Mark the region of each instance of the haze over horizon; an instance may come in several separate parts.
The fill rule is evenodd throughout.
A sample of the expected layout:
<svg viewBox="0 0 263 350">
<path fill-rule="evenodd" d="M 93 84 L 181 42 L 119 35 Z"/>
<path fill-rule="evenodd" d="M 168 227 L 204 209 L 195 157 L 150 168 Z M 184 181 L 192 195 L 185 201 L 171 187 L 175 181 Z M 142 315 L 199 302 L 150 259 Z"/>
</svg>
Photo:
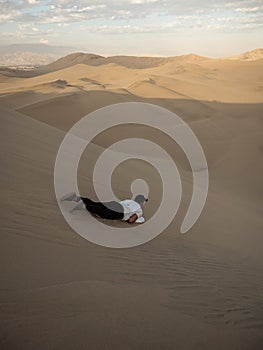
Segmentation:
<svg viewBox="0 0 263 350">
<path fill-rule="evenodd" d="M 62 0 L 54 1 L 24 0 L 22 1 L 5 1 L 1 2 L 0 24 L 1 28 L 0 36 L 2 45 L 21 43 L 42 43 L 76 48 L 76 51 L 86 51 L 106 56 L 115 55 L 124 55 L 173 56 L 192 53 L 210 57 L 220 57 L 234 55 L 257 48 L 262 47 L 263 21 L 263 0 L 222 1 L 216 0 L 212 2 L 205 0 L 198 1 L 190 0 L 182 2 L 169 0 L 125 0 L 114 1 L 100 0 L 95 3 L 89 0 L 74 1 Z"/>
</svg>

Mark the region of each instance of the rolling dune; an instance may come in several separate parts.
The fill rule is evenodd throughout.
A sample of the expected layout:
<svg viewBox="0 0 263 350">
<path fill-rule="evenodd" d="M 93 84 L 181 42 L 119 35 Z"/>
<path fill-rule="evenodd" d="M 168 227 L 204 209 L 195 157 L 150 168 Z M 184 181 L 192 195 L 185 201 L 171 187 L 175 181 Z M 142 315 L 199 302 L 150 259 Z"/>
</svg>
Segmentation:
<svg viewBox="0 0 263 350">
<path fill-rule="evenodd" d="M 126 349 L 217 349 L 260 350 L 263 342 L 262 221 L 262 149 L 262 66 L 263 60 L 223 59 L 215 60 L 189 55 L 168 60 L 139 58 L 128 64 L 128 58 L 118 58 L 119 62 L 108 62 L 96 66 L 81 63 L 66 68 L 56 63 L 58 70 L 27 78 L 0 76 L 1 154 L 1 253 L 0 257 L 1 285 L 0 344 L 2 349 Z M 92 185 L 92 169 L 99 155 L 114 142 L 130 137 L 146 138 L 162 146 L 177 164 L 183 182 L 183 198 L 178 213 L 172 222 L 160 236 L 144 245 L 128 249 L 109 249 L 91 243 L 75 233 L 65 221 L 57 204 L 54 191 L 54 164 L 59 147 L 67 131 L 83 116 L 104 106 L 117 103 L 136 101 L 159 105 L 176 113 L 186 121 L 198 137 L 207 158 L 210 180 L 208 198 L 202 214 L 188 234 L 180 235 L 179 230 L 189 204 L 192 188 L 192 175 L 188 161 L 179 146 L 160 132 L 149 127 L 137 126 L 120 126 L 96 136 L 84 153 L 78 169 L 79 186 L 84 195 L 96 196 Z M 145 209 L 146 220 L 155 213 L 162 196 L 160 179 L 150 165 L 134 160 L 118 168 L 111 183 L 119 199 L 131 196 L 130 183 L 139 176 L 145 178 L 149 186 L 151 199 Z M 88 226 L 90 218 L 88 212 L 75 213 L 77 220 L 85 220 Z M 127 224 L 106 222 L 106 224 L 125 228 Z M 102 62 L 103 58 L 94 55 L 93 61 Z M 72 203 L 64 203 L 65 207 L 70 211 Z"/>
</svg>

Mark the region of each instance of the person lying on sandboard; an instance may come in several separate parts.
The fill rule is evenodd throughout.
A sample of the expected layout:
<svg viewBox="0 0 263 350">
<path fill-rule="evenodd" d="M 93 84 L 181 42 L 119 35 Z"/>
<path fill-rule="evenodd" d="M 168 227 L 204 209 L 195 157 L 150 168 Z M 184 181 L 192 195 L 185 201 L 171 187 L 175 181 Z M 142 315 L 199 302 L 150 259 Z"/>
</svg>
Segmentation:
<svg viewBox="0 0 263 350">
<path fill-rule="evenodd" d="M 148 200 L 144 195 L 140 194 L 137 195 L 134 200 L 130 199 L 127 199 L 119 202 L 115 201 L 105 202 L 95 202 L 90 199 L 85 197 L 78 196 L 73 192 L 68 194 L 67 194 L 61 198 L 61 201 L 74 201 L 78 203 L 71 211 L 72 212 L 85 209 L 96 216 L 103 219 L 114 220 L 119 220 L 124 221 L 130 223 L 142 223 L 146 221 L 143 217 L 143 212 L 142 207 Z"/>
</svg>

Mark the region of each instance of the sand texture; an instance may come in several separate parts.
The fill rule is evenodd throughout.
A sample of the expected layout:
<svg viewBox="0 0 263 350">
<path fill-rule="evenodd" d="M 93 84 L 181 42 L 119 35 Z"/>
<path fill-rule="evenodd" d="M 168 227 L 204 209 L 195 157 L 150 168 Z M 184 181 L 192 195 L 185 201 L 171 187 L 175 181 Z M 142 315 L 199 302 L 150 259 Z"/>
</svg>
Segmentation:
<svg viewBox="0 0 263 350">
<path fill-rule="evenodd" d="M 0 271 L 1 281 L 0 346 L 2 350 L 15 349 L 79 349 L 130 349 L 180 349 L 260 350 L 263 343 L 263 259 L 262 183 L 263 173 L 263 60 L 255 54 L 225 59 L 210 59 L 192 55 L 166 59 L 162 58 L 116 57 L 103 61 L 102 56 L 89 55 L 84 62 L 75 54 L 42 68 L 30 78 L 0 73 L 1 153 L 1 215 Z M 109 104 L 137 101 L 159 105 L 179 115 L 194 131 L 204 150 L 209 168 L 210 182 L 208 197 L 203 213 L 192 229 L 185 235 L 178 233 L 187 208 L 192 188 L 190 168 L 184 154 L 174 142 L 146 127 L 133 128 L 132 136 L 147 138 L 163 146 L 177 164 L 181 174 L 184 189 L 181 207 L 173 221 L 159 237 L 143 245 L 128 249 L 110 249 L 93 244 L 76 234 L 65 221 L 56 202 L 53 180 L 55 158 L 61 142 L 74 123 L 87 114 Z M 160 179 L 147 164 L 141 164 L 135 160 L 120 168 L 113 180 L 114 191 L 122 198 L 131 196 L 129 182 L 143 175 L 149 186 L 151 199 L 145 208 L 146 219 L 152 216 L 160 199 Z M 95 138 L 81 159 L 79 170 L 80 188 L 84 194 L 94 196 L 91 171 L 98 155 L 112 143 L 131 135 L 131 129 L 120 126 Z"/>
</svg>

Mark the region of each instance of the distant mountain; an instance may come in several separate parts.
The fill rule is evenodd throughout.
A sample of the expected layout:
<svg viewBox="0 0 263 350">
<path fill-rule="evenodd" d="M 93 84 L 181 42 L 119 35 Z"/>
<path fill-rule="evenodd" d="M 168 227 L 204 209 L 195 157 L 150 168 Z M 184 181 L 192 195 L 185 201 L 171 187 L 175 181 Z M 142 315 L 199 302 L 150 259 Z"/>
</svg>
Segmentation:
<svg viewBox="0 0 263 350">
<path fill-rule="evenodd" d="M 4 66 L 16 68 L 16 67 L 20 68 L 27 67 L 35 67 L 48 64 L 49 63 L 57 59 L 59 55 L 51 54 L 37 54 L 30 52 L 13 52 L 15 53 L 0 55 L 0 66 Z"/>
<path fill-rule="evenodd" d="M 71 52 L 77 51 L 75 50 L 77 49 L 72 47 L 66 46 L 56 46 L 45 44 L 31 43 L 33 44 L 13 44 L 4 46 L 0 46 L 0 54 L 9 54 L 19 52 L 32 52 L 38 54 L 44 53 L 47 54 L 61 54 L 65 55 Z"/>
<path fill-rule="evenodd" d="M 63 46 L 55 46 L 43 44 L 12 44 L 14 45 L 0 46 L 0 66 L 15 67 L 34 67 L 39 66 L 46 65 L 71 52 L 76 51 L 76 48 L 69 47 Z"/>
</svg>

